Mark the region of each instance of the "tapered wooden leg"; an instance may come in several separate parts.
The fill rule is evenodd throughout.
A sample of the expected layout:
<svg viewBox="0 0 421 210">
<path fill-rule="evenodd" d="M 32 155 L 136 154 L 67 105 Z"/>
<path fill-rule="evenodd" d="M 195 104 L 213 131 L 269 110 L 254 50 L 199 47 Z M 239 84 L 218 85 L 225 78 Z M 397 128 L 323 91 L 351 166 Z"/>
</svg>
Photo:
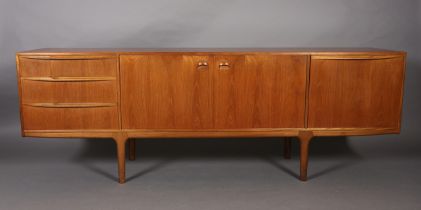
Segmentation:
<svg viewBox="0 0 421 210">
<path fill-rule="evenodd" d="M 300 143 L 300 177 L 299 177 L 301 181 L 305 181 L 307 180 L 307 176 L 308 160 L 309 146 L 310 142 L 313 137 L 313 133 L 310 131 L 300 131 L 298 138 Z"/>
<path fill-rule="evenodd" d="M 126 151 L 125 153 L 126 148 L 127 136 L 122 134 L 119 134 L 115 136 L 114 139 L 116 143 L 117 149 L 118 167 L 118 171 L 119 183 L 123 184 L 124 182 L 125 184 L 125 161 Z"/>
<path fill-rule="evenodd" d="M 290 137 L 286 137 L 284 141 L 284 158 L 287 159 L 291 159 L 291 152 L 292 144 L 291 139 Z"/>
<path fill-rule="evenodd" d="M 135 160 L 136 158 L 136 148 L 135 139 L 131 139 L 127 141 L 129 141 L 129 160 Z"/>
</svg>

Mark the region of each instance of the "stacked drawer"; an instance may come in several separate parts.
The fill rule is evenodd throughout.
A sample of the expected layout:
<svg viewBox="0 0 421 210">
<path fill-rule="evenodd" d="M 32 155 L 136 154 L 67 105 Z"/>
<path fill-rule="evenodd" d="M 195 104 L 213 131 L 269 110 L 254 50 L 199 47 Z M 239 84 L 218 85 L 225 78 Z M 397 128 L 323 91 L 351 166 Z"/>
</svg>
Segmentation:
<svg viewBox="0 0 421 210">
<path fill-rule="evenodd" d="M 59 57 L 48 57 L 20 56 L 18 59 L 18 68 L 21 90 L 22 125 L 24 130 L 66 130 L 73 129 L 77 130 L 94 129 L 120 129 L 119 110 L 119 93 L 118 62 L 116 56 L 107 56 Z"/>
</svg>

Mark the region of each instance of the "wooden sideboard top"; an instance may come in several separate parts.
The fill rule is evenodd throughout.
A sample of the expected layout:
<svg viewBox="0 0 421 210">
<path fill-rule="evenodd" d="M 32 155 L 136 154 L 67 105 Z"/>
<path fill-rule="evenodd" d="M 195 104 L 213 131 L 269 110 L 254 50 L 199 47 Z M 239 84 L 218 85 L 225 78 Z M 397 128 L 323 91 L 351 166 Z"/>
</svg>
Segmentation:
<svg viewBox="0 0 421 210">
<path fill-rule="evenodd" d="M 286 54 L 299 54 L 314 55 L 347 54 L 370 55 L 397 54 L 401 55 L 407 52 L 373 48 L 44 48 L 40 49 L 37 49 L 26 51 L 17 52 L 18 55 L 62 55 L 95 54 L 125 54 L 148 53 L 194 53 L 225 53 L 229 54 L 242 53 L 263 53 Z"/>
</svg>

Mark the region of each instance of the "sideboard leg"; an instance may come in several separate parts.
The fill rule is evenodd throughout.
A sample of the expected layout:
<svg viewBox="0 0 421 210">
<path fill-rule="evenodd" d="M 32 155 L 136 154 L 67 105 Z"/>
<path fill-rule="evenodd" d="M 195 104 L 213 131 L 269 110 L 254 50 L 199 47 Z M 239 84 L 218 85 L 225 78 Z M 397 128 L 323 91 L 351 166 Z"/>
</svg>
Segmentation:
<svg viewBox="0 0 421 210">
<path fill-rule="evenodd" d="M 129 160 L 135 160 L 136 158 L 136 144 L 135 139 L 131 139 L 127 141 L 129 141 Z"/>
<path fill-rule="evenodd" d="M 302 181 L 306 181 L 307 180 L 307 176 L 308 160 L 309 146 L 310 142 L 313 137 L 313 133 L 310 131 L 300 131 L 299 134 L 298 138 L 300 143 L 300 175 L 299 179 Z"/>
<path fill-rule="evenodd" d="M 284 158 L 287 159 L 291 159 L 291 152 L 292 146 L 291 137 L 286 137 L 284 141 Z"/>
<path fill-rule="evenodd" d="M 118 167 L 118 171 L 119 183 L 123 184 L 124 182 L 125 184 L 125 164 L 126 148 L 127 136 L 121 134 L 114 136 L 114 140 L 116 143 L 117 149 Z"/>
</svg>

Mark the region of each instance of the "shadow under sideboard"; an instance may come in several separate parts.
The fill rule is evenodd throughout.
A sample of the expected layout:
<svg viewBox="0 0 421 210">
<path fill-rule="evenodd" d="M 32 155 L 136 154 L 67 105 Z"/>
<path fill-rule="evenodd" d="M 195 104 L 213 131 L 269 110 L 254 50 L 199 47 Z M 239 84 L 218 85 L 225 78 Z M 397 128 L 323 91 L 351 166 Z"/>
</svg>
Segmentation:
<svg viewBox="0 0 421 210">
<path fill-rule="evenodd" d="M 211 159 L 245 159 L 262 156 L 282 157 L 283 147 L 283 142 L 284 138 L 224 138 L 214 139 L 210 138 L 204 139 L 188 138 L 186 139 L 136 139 L 136 149 L 139 153 L 138 160 L 149 158 L 163 158 L 170 157 L 198 159 L 202 158 Z M 324 157 L 337 157 L 360 158 L 360 155 L 350 147 L 348 137 L 316 137 L 313 142 L 312 140 L 310 154 L 313 158 Z M 73 158 L 77 161 L 103 159 L 115 159 L 116 152 L 115 143 L 110 139 L 87 139 L 83 143 L 83 147 L 79 153 Z M 292 144 L 293 149 L 292 154 L 293 158 L 299 156 L 298 143 L 294 137 Z"/>
<path fill-rule="evenodd" d="M 140 170 L 133 175 L 128 177 L 127 182 L 159 169 L 180 159 L 229 160 L 236 160 L 259 159 L 273 166 L 283 172 L 294 177 L 299 177 L 298 172 L 284 165 L 283 158 L 283 142 L 284 138 L 234 138 L 212 139 L 192 139 L 137 139 L 136 144 L 136 149 L 139 154 L 135 161 L 149 160 L 153 160 L 154 163 Z M 348 137 L 317 137 L 311 144 L 310 156 L 314 159 L 321 158 L 339 158 L 341 161 L 321 170 L 315 172 L 309 175 L 309 179 L 313 179 L 325 174 L 333 172 L 349 166 L 361 159 L 362 157 L 350 147 Z M 83 143 L 83 147 L 79 153 L 74 157 L 74 160 L 81 163 L 84 167 L 93 172 L 106 177 L 117 182 L 118 177 L 93 164 L 94 161 L 103 160 L 110 160 L 114 161 L 116 154 L 115 142 L 110 139 L 86 139 Z M 294 139 L 292 143 L 292 159 L 299 159 L 299 148 L 298 141 Z"/>
</svg>

